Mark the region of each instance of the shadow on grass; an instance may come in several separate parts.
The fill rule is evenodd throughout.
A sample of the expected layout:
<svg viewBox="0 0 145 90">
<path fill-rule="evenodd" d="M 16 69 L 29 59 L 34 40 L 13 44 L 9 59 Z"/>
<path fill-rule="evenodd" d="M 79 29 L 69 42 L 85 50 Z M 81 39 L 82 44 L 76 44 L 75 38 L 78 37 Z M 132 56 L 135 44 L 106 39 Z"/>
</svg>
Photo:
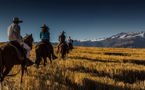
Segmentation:
<svg viewBox="0 0 145 90">
<path fill-rule="evenodd" d="M 61 90 L 65 88 L 62 87 L 62 85 L 65 86 L 67 87 L 64 89 L 73 90 L 122 90 L 126 89 L 129 90 L 129 89 L 117 86 L 111 85 L 109 85 L 102 83 L 86 78 L 84 78 L 81 85 L 74 82 L 74 79 L 73 81 L 68 78 L 70 77 L 65 77 L 65 76 L 60 73 L 62 72 L 56 72 L 58 73 L 51 76 L 54 78 L 48 78 L 54 82 L 58 82 L 59 84 L 57 87 L 56 85 L 52 83 L 51 87 L 53 87 L 53 89 L 57 89 Z M 41 88 L 45 89 L 43 88 L 47 89 L 46 90 L 50 88 L 46 87 L 47 86 L 46 83 L 43 82 L 47 79 L 46 78 L 42 78 L 40 84 L 41 82 Z M 100 77 L 101 76 L 105 76 L 106 75 L 102 73 L 101 75 L 100 72 L 96 71 L 94 71 L 94 73 L 98 73 Z M 85 71 L 89 73 L 91 71 Z M 49 73 L 48 75 L 50 75 Z"/>
<path fill-rule="evenodd" d="M 77 59 L 86 60 L 98 62 L 118 62 L 119 63 L 121 61 L 113 60 L 103 60 L 93 59 L 85 57 L 82 57 L 76 56 L 74 57 L 69 57 L 67 58 L 73 59 Z"/>
<path fill-rule="evenodd" d="M 111 55 L 124 56 L 131 56 L 131 54 L 123 53 L 104 53 L 104 55 Z"/>
<path fill-rule="evenodd" d="M 103 77 L 108 76 L 109 77 L 111 75 L 103 71 L 99 71 L 95 69 L 92 69 L 86 68 L 82 66 L 79 66 L 75 68 L 66 68 L 69 70 L 73 72 L 77 72 L 86 73 L 92 74 L 90 75 L 95 76 Z"/>
<path fill-rule="evenodd" d="M 80 53 L 92 54 L 103 54 L 100 52 L 92 52 L 88 51 L 90 52 L 82 51 Z"/>
<path fill-rule="evenodd" d="M 113 77 L 112 78 L 118 81 L 122 81 L 123 82 L 132 84 L 138 81 L 144 81 L 145 79 L 145 71 L 139 71 L 127 70 L 123 70 L 121 74 L 117 75 L 113 75 Z"/>
<path fill-rule="evenodd" d="M 121 60 L 124 62 L 122 62 L 118 60 L 103 60 L 93 59 L 85 57 L 82 57 L 76 56 L 74 57 L 68 57 L 71 59 L 78 59 L 83 60 L 94 61 L 99 62 L 110 63 L 108 62 L 117 63 L 131 63 L 139 65 L 144 65 L 145 67 L 145 60 Z"/>
<path fill-rule="evenodd" d="M 80 67 L 73 68 L 69 68 L 67 69 L 73 72 L 76 71 L 76 72 L 87 73 L 91 74 L 92 76 L 101 77 L 106 77 L 114 79 L 114 80 L 126 83 L 128 83 L 132 84 L 138 81 L 144 81 L 145 79 L 145 71 L 138 71 L 128 70 L 124 70 L 120 71 L 121 73 L 118 72 L 118 74 L 113 74 L 102 71 L 99 71 L 95 69 L 91 69 L 83 67 L 84 66 L 78 66 Z"/>
<path fill-rule="evenodd" d="M 123 60 L 124 63 L 131 63 L 139 65 L 144 65 L 145 67 L 145 60 Z"/>
<path fill-rule="evenodd" d="M 92 80 L 88 79 L 89 78 L 84 78 L 83 83 L 83 88 L 86 90 L 132 90 L 128 88 L 118 87 L 120 86 L 109 85 L 102 83 Z"/>
</svg>

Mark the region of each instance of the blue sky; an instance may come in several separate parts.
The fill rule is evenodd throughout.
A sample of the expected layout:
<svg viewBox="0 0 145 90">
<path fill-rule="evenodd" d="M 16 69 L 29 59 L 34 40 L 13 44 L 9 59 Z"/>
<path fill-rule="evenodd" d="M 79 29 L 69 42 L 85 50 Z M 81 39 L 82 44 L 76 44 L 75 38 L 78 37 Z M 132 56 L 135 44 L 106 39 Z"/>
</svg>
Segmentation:
<svg viewBox="0 0 145 90">
<path fill-rule="evenodd" d="M 78 40 L 88 39 L 92 39 L 106 37 L 110 36 L 117 33 L 124 32 L 130 32 L 145 31 L 145 1 L 141 0 L 0 0 L 0 41 L 7 41 L 7 28 L 11 23 L 11 19 L 16 16 L 16 17 L 20 17 L 24 21 L 21 25 L 21 32 L 23 37 L 27 32 L 28 34 L 32 33 L 35 41 L 40 41 L 39 36 L 40 31 L 41 29 L 40 28 L 42 24 L 47 24 L 50 28 L 51 37 L 51 41 L 53 42 L 57 41 L 58 36 L 62 30 L 66 31 L 66 35 Z"/>
</svg>

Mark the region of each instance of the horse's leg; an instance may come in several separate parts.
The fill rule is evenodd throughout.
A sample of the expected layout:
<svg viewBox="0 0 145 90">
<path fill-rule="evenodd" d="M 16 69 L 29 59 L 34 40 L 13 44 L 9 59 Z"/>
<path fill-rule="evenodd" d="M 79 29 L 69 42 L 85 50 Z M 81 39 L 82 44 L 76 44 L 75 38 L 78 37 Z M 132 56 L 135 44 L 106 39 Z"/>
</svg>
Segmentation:
<svg viewBox="0 0 145 90">
<path fill-rule="evenodd" d="M 65 53 L 61 52 L 61 59 L 65 60 L 64 59 L 64 54 Z"/>
<path fill-rule="evenodd" d="M 66 49 L 63 45 L 62 49 L 62 53 L 61 51 L 62 55 L 62 59 L 64 60 L 65 59 Z"/>
<path fill-rule="evenodd" d="M 56 53 L 58 54 L 60 49 L 59 45 L 58 44 Z"/>
<path fill-rule="evenodd" d="M 49 54 L 48 57 L 50 61 L 50 63 L 52 63 L 51 54 Z"/>
<path fill-rule="evenodd" d="M 3 75 L 4 67 L 2 64 L 0 67 L 0 82 L 1 80 Z"/>
<path fill-rule="evenodd" d="M 0 83 L 2 81 L 2 77 L 4 66 L 2 62 L 4 62 L 2 60 L 2 56 L 0 51 Z"/>
<path fill-rule="evenodd" d="M 25 64 L 23 64 L 25 63 L 21 64 L 21 71 L 22 69 L 21 78 L 21 84 L 23 79 L 25 68 Z"/>
<path fill-rule="evenodd" d="M 62 59 L 65 60 L 65 58 L 68 52 L 68 49 L 66 45 L 64 48 L 63 46 L 62 53 Z"/>
<path fill-rule="evenodd" d="M 0 82 L 2 82 L 3 73 L 4 69 L 4 66 L 2 64 L 0 67 Z"/>
<path fill-rule="evenodd" d="M 61 57 L 64 61 L 65 54 L 64 56 L 64 51 L 62 51 L 61 53 Z"/>
<path fill-rule="evenodd" d="M 13 66 L 14 65 L 9 65 L 8 67 L 6 64 L 5 68 L 5 72 L 4 70 L 1 80 L 1 83 L 8 74 L 11 70 Z"/>
<path fill-rule="evenodd" d="M 44 66 L 46 66 L 47 61 L 47 57 L 43 57 L 44 62 Z"/>
<path fill-rule="evenodd" d="M 63 61 L 65 58 L 65 53 L 63 52 L 62 57 Z"/>
<path fill-rule="evenodd" d="M 28 76 L 29 74 L 27 67 L 24 68 L 26 73 L 27 73 Z"/>
<path fill-rule="evenodd" d="M 41 57 L 38 52 L 37 54 L 36 52 L 36 58 L 35 63 L 37 66 L 38 68 L 39 66 L 41 61 Z"/>
</svg>

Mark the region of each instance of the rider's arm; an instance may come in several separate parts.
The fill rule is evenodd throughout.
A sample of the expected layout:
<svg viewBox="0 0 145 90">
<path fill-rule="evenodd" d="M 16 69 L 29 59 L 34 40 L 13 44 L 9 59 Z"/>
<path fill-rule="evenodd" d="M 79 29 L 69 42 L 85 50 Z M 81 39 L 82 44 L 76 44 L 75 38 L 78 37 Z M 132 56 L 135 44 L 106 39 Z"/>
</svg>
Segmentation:
<svg viewBox="0 0 145 90">
<path fill-rule="evenodd" d="M 40 32 L 40 39 L 42 39 L 42 32 Z"/>
<path fill-rule="evenodd" d="M 22 39 L 22 37 L 20 33 L 20 26 L 14 26 L 14 33 L 17 40 L 21 41 Z"/>
<path fill-rule="evenodd" d="M 61 36 L 59 36 L 58 41 L 61 41 L 60 38 L 61 40 Z"/>
<path fill-rule="evenodd" d="M 50 33 L 48 31 L 48 39 L 50 42 Z"/>
</svg>

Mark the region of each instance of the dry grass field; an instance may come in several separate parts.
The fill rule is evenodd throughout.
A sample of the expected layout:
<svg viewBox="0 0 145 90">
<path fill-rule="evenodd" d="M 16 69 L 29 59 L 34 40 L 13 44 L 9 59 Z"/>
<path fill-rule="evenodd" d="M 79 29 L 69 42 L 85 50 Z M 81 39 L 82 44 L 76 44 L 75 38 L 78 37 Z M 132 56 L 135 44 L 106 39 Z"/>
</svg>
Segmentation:
<svg viewBox="0 0 145 90">
<path fill-rule="evenodd" d="M 6 90 L 123 90 L 121 89 L 134 90 L 145 89 L 145 49 L 135 49 L 113 48 L 105 48 L 85 47 L 75 47 L 75 49 L 67 56 L 66 60 L 59 60 L 61 59 L 54 60 L 52 64 L 51 65 L 48 59 L 47 66 L 45 67 L 44 68 L 42 64 L 39 69 L 37 69 L 33 66 L 28 67 L 28 73 L 25 73 L 22 84 L 20 84 L 20 77 L 21 73 L 13 77 L 7 77 L 3 83 L 3 89 Z M 15 66 L 10 74 L 16 73 L 20 68 L 20 66 Z M 35 61 L 35 51 L 34 48 L 31 52 L 31 59 Z"/>
</svg>

